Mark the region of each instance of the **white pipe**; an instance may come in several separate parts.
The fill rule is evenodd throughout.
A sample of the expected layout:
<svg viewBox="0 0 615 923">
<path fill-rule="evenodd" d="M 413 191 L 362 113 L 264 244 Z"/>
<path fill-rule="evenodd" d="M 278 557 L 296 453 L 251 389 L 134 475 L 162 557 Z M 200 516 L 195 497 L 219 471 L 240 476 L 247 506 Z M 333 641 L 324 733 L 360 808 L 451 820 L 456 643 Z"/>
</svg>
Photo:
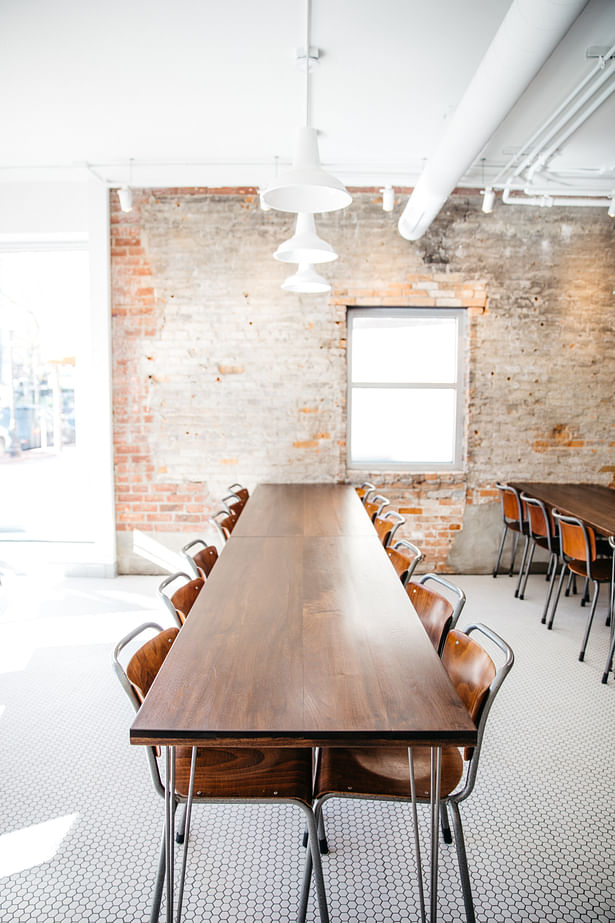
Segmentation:
<svg viewBox="0 0 615 923">
<path fill-rule="evenodd" d="M 542 150 L 539 155 L 538 158 L 528 171 L 528 179 L 531 179 L 536 172 L 547 164 L 561 145 L 590 117 L 615 90 L 615 80 L 608 86 L 607 86 L 597 98 L 585 109 L 580 114 L 565 130 L 546 151 Z"/>
<path fill-rule="evenodd" d="M 582 198 L 578 196 L 560 197 L 554 197 L 548 193 L 534 196 L 512 196 L 510 189 L 504 189 L 502 196 L 502 203 L 509 205 L 521 205 L 545 207 L 562 206 L 577 206 L 609 208 L 612 199 L 603 197 Z"/>
<path fill-rule="evenodd" d="M 428 162 L 399 220 L 398 228 L 402 236 L 409 240 L 419 239 L 432 222 L 463 175 L 469 168 L 495 130 L 585 6 L 588 0 L 514 0 L 460 102 L 436 150 Z"/>
<path fill-rule="evenodd" d="M 525 168 L 537 155 L 541 149 L 557 132 L 560 128 L 610 75 L 599 61 L 557 108 L 534 133 L 531 137 L 500 171 L 492 181 L 494 186 L 500 183 L 501 178 L 507 174 L 518 162 L 520 157 L 524 157 L 522 163 L 515 167 L 514 176 L 519 175 Z M 572 105 L 571 110 L 564 115 L 563 122 L 559 117 L 585 87 L 595 76 L 599 77 L 595 85 L 585 94 Z M 557 125 L 549 131 L 537 147 L 531 149 L 532 145 L 552 124 L 557 118 Z M 603 60 L 609 63 L 611 57 L 615 52 L 615 45 L 613 45 Z"/>
</svg>

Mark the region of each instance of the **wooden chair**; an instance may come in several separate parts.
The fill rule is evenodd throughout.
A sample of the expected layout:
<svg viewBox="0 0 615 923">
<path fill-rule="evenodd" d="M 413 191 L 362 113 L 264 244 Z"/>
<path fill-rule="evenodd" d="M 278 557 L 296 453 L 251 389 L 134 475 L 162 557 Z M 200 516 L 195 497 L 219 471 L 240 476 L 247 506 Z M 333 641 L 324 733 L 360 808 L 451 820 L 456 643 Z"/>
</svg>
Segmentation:
<svg viewBox="0 0 615 923">
<path fill-rule="evenodd" d="M 157 588 L 157 593 L 179 627 L 183 625 L 198 595 L 204 584 L 204 579 L 200 577 L 192 579 L 184 572 L 178 572 L 165 578 Z M 181 581 L 180 585 L 169 595 L 168 588 L 177 581 Z"/>
<path fill-rule="evenodd" d="M 411 581 L 406 584 L 406 592 L 436 651 L 441 655 L 446 638 L 450 630 L 454 628 L 467 599 L 463 590 L 443 577 L 434 573 L 429 573 L 420 577 L 418 581 Z M 439 588 L 443 588 L 455 598 L 455 604 L 451 603 L 448 598 L 425 584 L 429 582 L 436 583 Z"/>
<path fill-rule="evenodd" d="M 384 507 L 390 505 L 390 501 L 382 495 L 374 495 L 365 500 L 364 501 L 364 507 L 372 522 L 382 511 Z"/>
<path fill-rule="evenodd" d="M 200 577 L 204 579 L 209 575 L 218 558 L 218 551 L 215 545 L 208 545 L 203 539 L 195 539 L 184 546 L 181 551 L 182 556 L 184 557 L 194 577 Z M 198 548 L 197 552 L 191 553 L 193 548 Z"/>
<path fill-rule="evenodd" d="M 387 554 L 397 573 L 404 587 L 411 578 L 417 566 L 423 558 L 423 554 L 418 547 L 408 540 L 402 539 L 397 541 L 394 545 L 389 544 L 385 549 Z"/>
<path fill-rule="evenodd" d="M 497 559 L 493 573 L 493 578 L 497 577 L 501 558 L 506 538 L 509 531 L 513 534 L 513 539 L 509 576 L 513 576 L 519 535 L 524 535 L 525 542 L 518 580 L 514 596 L 518 596 L 523 571 L 529 543 L 529 528 L 524 519 L 523 508 L 519 492 L 514 487 L 497 482 L 496 487 L 499 491 L 501 506 L 503 526 L 503 530 L 500 542 Z"/>
<path fill-rule="evenodd" d="M 525 567 L 525 572 L 519 593 L 519 598 L 523 600 L 536 545 L 544 549 L 549 553 L 546 578 L 549 583 L 545 604 L 540 622 L 545 623 L 555 582 L 559 558 L 559 537 L 554 533 L 553 522 L 545 503 L 522 492 L 520 498 L 526 511 L 530 545 Z"/>
<path fill-rule="evenodd" d="M 371 482 L 364 482 L 359 486 L 355 488 L 356 493 L 364 504 L 365 501 L 371 493 L 375 493 L 377 489 Z"/>
<path fill-rule="evenodd" d="M 392 510 L 383 514 L 382 516 L 378 515 L 374 518 L 373 523 L 377 533 L 382 543 L 385 548 L 389 545 L 395 533 L 400 526 L 405 523 L 405 519 L 397 512 Z"/>
<path fill-rule="evenodd" d="M 578 518 L 564 515 L 553 509 L 553 518 L 558 527 L 562 562 L 557 590 L 547 629 L 552 629 L 566 571 L 571 574 L 587 578 L 593 585 L 593 594 L 585 631 L 578 660 L 583 661 L 598 599 L 601 582 L 612 582 L 612 562 L 607 558 L 598 558 L 596 550 L 596 542 L 594 530 Z M 611 585 L 609 604 L 609 617 L 611 614 L 611 605 L 613 590 Z"/>
<path fill-rule="evenodd" d="M 208 520 L 214 527 L 224 543 L 229 539 L 238 518 L 233 512 L 226 509 L 219 511 Z"/>
<path fill-rule="evenodd" d="M 609 673 L 613 667 L 613 660 L 615 653 L 615 537 L 609 536 L 608 541 L 611 551 L 611 568 L 612 566 L 611 579 L 610 610 L 610 620 L 611 634 L 609 650 L 604 672 L 601 680 L 603 684 L 607 683 Z"/>
<path fill-rule="evenodd" d="M 184 844 L 177 901 L 177 922 L 181 917 L 190 829 L 192 803 L 290 803 L 301 808 L 306 816 L 310 860 L 304 881 L 298 919 L 305 921 L 309 894 L 309 875 L 313 866 L 321 920 L 329 921 L 315 820 L 311 805 L 312 781 L 312 755 L 310 748 L 216 748 L 176 747 L 175 789 L 172 796 L 173 819 L 179 804 L 186 805 L 175 840 Z M 139 709 L 178 632 L 177 628 L 163 630 L 156 623 L 146 623 L 133 630 L 116 645 L 113 656 L 114 670 L 135 711 Z M 163 837 L 149 923 L 158 922 L 165 875 L 166 857 Z M 158 763 L 158 754 L 155 747 L 145 747 L 154 789 L 164 799 L 165 793 Z M 124 666 L 128 648 L 132 649 L 136 640 L 152 630 L 158 631 L 154 637 L 141 644 Z"/>
<path fill-rule="evenodd" d="M 471 888 L 459 804 L 468 798 L 474 788 L 486 722 L 493 701 L 514 660 L 513 653 L 507 643 L 484 625 L 476 624 L 468 627 L 464 632 L 453 630 L 448 635 L 442 656 L 442 661 L 460 697 L 477 726 L 478 740 L 475 748 L 442 747 L 440 806 L 445 842 L 452 842 L 447 809 L 451 810 L 467 920 L 471 923 L 475 920 Z M 325 801 L 334 797 L 353 797 L 373 799 L 411 801 L 408 746 L 393 745 L 385 748 L 324 748 L 319 751 L 314 782 L 315 813 L 319 823 Z M 430 802 L 430 749 L 425 747 L 411 747 L 417 798 L 419 802 Z M 481 633 L 498 653 L 501 664 L 497 667 L 485 648 L 470 636 L 474 632 Z"/>
</svg>

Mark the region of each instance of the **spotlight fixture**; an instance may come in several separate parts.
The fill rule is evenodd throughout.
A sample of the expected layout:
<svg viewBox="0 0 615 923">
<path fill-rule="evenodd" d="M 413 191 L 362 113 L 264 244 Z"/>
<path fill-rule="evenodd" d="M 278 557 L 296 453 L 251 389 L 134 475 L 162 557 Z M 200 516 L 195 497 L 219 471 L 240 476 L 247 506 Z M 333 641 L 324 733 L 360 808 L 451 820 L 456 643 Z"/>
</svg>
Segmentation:
<svg viewBox="0 0 615 923">
<path fill-rule="evenodd" d="M 493 210 L 495 199 L 495 192 L 491 187 L 487 187 L 483 192 L 483 196 L 482 211 L 487 214 L 491 213 Z"/>
<path fill-rule="evenodd" d="M 337 259 L 337 255 L 331 246 L 316 234 L 315 223 L 313 214 L 308 212 L 300 212 L 297 216 L 295 235 L 281 244 L 274 254 L 274 258 L 282 262 L 309 264 L 328 262 Z"/>
<path fill-rule="evenodd" d="M 293 275 L 289 277 L 282 283 L 281 288 L 285 291 L 295 293 L 325 293 L 331 290 L 331 285 L 322 277 L 316 273 L 312 264 L 306 263 L 300 263 L 298 267 L 298 271 Z"/>
<path fill-rule="evenodd" d="M 306 0 L 306 44 L 304 50 L 300 50 L 297 56 L 302 63 L 305 58 L 306 94 L 305 127 L 299 129 L 292 168 L 275 179 L 261 195 L 265 204 L 277 210 L 291 212 L 324 212 L 333 211 L 346 207 L 353 200 L 340 180 L 323 170 L 320 161 L 317 133 L 311 124 L 310 70 L 318 60 L 319 50 L 310 48 L 310 0 Z"/>
<path fill-rule="evenodd" d="M 610 200 L 610 204 L 607 213 L 610 218 L 615 218 L 615 189 L 611 194 Z"/>
<path fill-rule="evenodd" d="M 124 184 L 118 191 L 118 195 L 119 197 L 121 210 L 124 212 L 131 212 L 133 205 L 132 174 L 133 168 L 133 157 L 129 161 L 129 171 L 128 184 Z"/>
<path fill-rule="evenodd" d="M 385 212 L 392 212 L 394 208 L 395 202 L 395 194 L 394 190 L 392 186 L 389 185 L 380 190 L 382 197 L 382 207 Z"/>
<path fill-rule="evenodd" d="M 118 194 L 120 202 L 120 207 L 123 212 L 129 212 L 132 210 L 133 202 L 133 196 L 132 187 L 125 185 L 118 190 Z"/>
</svg>

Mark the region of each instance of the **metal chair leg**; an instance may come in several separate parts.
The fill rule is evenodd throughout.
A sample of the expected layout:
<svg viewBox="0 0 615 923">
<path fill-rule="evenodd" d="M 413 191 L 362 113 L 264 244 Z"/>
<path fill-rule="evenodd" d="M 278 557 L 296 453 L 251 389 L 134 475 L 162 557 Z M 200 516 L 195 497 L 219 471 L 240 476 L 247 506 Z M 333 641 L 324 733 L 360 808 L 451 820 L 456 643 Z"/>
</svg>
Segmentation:
<svg viewBox="0 0 615 923">
<path fill-rule="evenodd" d="M 591 608 L 587 623 L 582 645 L 578 660 L 583 661 L 594 616 L 599 595 L 600 585 L 598 581 L 592 581 L 594 584 L 594 594 L 592 600 Z"/>
<path fill-rule="evenodd" d="M 187 804 L 180 805 L 180 818 L 175 838 L 177 844 L 183 844 L 185 838 L 186 816 L 186 812 Z"/>
<path fill-rule="evenodd" d="M 475 923 L 475 918 L 471 886 L 467 862 L 467 858 L 459 808 L 456 802 L 452 801 L 450 803 L 452 814 L 456 848 L 457 852 L 464 902 L 467 923 Z"/>
<path fill-rule="evenodd" d="M 450 845 L 453 841 L 452 835 L 450 827 L 446 803 L 444 800 L 440 802 L 440 813 L 443 841 Z"/>
<path fill-rule="evenodd" d="M 564 580 L 565 573 L 567 569 L 567 565 L 563 561 L 556 595 L 553 605 L 550 619 L 548 623 L 548 630 L 552 630 L 556 610 L 558 605 Z"/>
<path fill-rule="evenodd" d="M 519 579 L 517 590 L 519 599 L 524 599 L 524 595 L 535 550 L 536 544 L 532 538 L 528 536 L 526 543 L 529 539 L 529 554 L 524 569 L 520 570 Z"/>
<path fill-rule="evenodd" d="M 496 578 L 497 577 L 505 541 L 508 530 L 507 524 L 504 524 L 504 526 L 501 538 L 497 557 L 496 562 L 493 573 L 493 577 Z"/>
<path fill-rule="evenodd" d="M 557 556 L 553 553 L 551 553 L 549 564 L 551 570 L 549 584 L 544 608 L 541 619 L 541 623 L 545 625 L 548 612 L 557 573 Z"/>
<path fill-rule="evenodd" d="M 513 541 L 511 553 L 511 561 L 509 571 L 508 573 L 509 577 L 512 577 L 514 573 L 514 566 L 517 552 L 519 533 L 514 531 L 513 536 Z"/>
<path fill-rule="evenodd" d="M 601 683 L 606 684 L 608 680 L 608 673 L 612 670 L 613 664 L 613 660 L 615 653 L 615 632 L 612 624 L 611 638 L 610 645 L 604 672 L 602 678 Z"/>
</svg>

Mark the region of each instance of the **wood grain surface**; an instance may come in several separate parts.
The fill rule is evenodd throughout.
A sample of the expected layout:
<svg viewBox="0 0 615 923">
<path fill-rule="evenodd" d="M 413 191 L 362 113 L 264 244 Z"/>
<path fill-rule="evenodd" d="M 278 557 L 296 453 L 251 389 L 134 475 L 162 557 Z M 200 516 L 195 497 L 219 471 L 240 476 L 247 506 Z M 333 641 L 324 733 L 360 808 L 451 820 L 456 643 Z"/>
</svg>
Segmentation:
<svg viewBox="0 0 615 923">
<path fill-rule="evenodd" d="M 160 671 L 131 729 L 131 742 L 138 743 L 263 746 L 376 745 L 393 740 L 473 744 L 477 733 L 431 644 L 353 488 L 333 485 L 263 485 L 254 492 Z"/>
</svg>

